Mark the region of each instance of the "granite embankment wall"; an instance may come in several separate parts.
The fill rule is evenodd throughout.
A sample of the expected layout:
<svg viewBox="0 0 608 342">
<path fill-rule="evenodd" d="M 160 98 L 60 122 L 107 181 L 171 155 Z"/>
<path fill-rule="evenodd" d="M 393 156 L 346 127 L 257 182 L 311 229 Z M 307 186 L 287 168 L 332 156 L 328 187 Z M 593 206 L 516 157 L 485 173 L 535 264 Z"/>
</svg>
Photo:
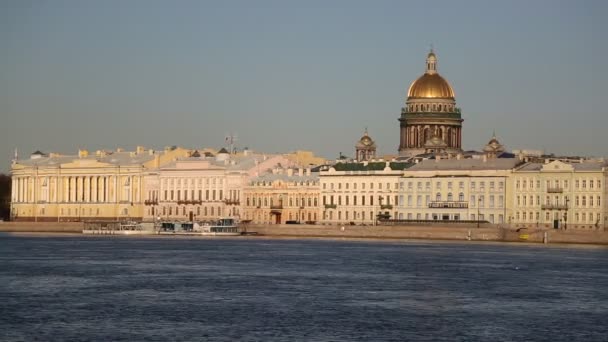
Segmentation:
<svg viewBox="0 0 608 342">
<path fill-rule="evenodd" d="M 542 243 L 545 239 L 549 243 L 592 244 L 608 245 L 608 232 L 600 231 L 589 231 L 541 229 L 537 230 L 529 229 L 525 232 L 519 232 L 509 229 L 491 227 L 443 226 L 346 226 L 326 225 L 247 225 L 247 231 L 256 232 L 260 235 L 269 236 L 292 237 L 363 238 L 392 239 L 409 239 L 479 241 L 531 242 Z M 0 232 L 29 232 L 52 233 L 81 233 L 83 228 L 83 222 L 0 222 Z M 522 239 L 521 234 L 527 234 L 527 239 Z"/>
<path fill-rule="evenodd" d="M 44 232 L 55 233 L 59 232 L 64 233 L 82 233 L 83 227 L 83 222 L 0 222 L 0 232 Z"/>
<path fill-rule="evenodd" d="M 335 226 L 313 225 L 251 225 L 247 229 L 267 236 L 304 237 L 358 238 L 401 239 L 411 239 L 480 241 L 531 242 L 542 243 L 545 239 L 549 243 L 563 243 L 596 244 L 608 245 L 608 232 L 592 231 L 582 231 L 532 230 L 524 232 L 518 232 L 512 229 L 480 227 L 426 226 L 422 227 L 414 226 L 343 226 Z M 527 238 L 523 239 L 523 234 L 527 234 Z"/>
</svg>

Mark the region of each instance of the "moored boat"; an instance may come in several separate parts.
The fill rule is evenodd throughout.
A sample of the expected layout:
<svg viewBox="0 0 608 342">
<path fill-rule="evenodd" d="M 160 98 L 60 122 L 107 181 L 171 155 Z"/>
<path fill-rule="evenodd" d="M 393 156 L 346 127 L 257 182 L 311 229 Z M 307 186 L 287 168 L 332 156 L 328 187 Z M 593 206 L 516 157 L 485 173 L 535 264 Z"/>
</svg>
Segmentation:
<svg viewBox="0 0 608 342">
<path fill-rule="evenodd" d="M 93 222 L 85 222 L 82 234 L 105 235 L 149 235 L 156 234 L 153 223 L 124 222 L 102 222 L 97 221 Z"/>
<path fill-rule="evenodd" d="M 161 222 L 159 226 L 159 234 L 188 235 L 219 236 L 234 236 L 241 235 L 241 231 L 237 221 L 235 218 L 225 217 L 227 218 L 221 218 L 217 220 L 196 222 Z"/>
</svg>

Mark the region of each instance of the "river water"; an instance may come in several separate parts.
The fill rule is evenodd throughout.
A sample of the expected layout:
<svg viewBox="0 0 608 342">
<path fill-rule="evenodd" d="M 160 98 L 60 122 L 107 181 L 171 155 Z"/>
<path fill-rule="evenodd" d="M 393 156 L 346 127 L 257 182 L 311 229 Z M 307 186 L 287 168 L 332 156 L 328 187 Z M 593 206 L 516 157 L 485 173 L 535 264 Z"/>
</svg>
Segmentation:
<svg viewBox="0 0 608 342">
<path fill-rule="evenodd" d="M 373 241 L 296 240 L 249 238 L 102 237 L 51 235 L 0 235 L 0 341 L 389 341 L 608 341 L 608 249 L 486 244 Z"/>
</svg>

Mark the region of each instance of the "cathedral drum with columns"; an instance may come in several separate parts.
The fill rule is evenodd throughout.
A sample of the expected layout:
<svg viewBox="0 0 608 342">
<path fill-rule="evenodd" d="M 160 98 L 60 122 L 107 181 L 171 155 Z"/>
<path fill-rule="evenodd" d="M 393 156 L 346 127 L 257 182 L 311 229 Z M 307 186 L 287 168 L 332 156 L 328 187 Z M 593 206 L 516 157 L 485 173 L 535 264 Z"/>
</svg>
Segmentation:
<svg viewBox="0 0 608 342">
<path fill-rule="evenodd" d="M 435 53 L 431 50 L 426 59 L 426 72 L 410 85 L 405 106 L 402 110 L 400 120 L 400 134 L 399 155 L 409 157 L 425 153 L 439 153 L 456 154 L 461 152 L 462 119 L 460 109 L 456 107 L 454 91 L 448 82 L 437 73 L 437 59 Z"/>
</svg>

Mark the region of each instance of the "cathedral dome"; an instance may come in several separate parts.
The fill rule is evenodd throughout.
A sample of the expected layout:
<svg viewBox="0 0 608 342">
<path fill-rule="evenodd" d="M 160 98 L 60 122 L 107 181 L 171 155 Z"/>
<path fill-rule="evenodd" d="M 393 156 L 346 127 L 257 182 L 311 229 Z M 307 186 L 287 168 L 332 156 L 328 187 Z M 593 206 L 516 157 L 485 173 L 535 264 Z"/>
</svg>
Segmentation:
<svg viewBox="0 0 608 342">
<path fill-rule="evenodd" d="M 437 60 L 433 50 L 428 54 L 426 62 L 427 68 L 424 74 L 411 84 L 408 91 L 408 98 L 447 98 L 454 99 L 455 95 L 453 89 L 447 81 L 437 73 L 436 68 Z"/>
</svg>

